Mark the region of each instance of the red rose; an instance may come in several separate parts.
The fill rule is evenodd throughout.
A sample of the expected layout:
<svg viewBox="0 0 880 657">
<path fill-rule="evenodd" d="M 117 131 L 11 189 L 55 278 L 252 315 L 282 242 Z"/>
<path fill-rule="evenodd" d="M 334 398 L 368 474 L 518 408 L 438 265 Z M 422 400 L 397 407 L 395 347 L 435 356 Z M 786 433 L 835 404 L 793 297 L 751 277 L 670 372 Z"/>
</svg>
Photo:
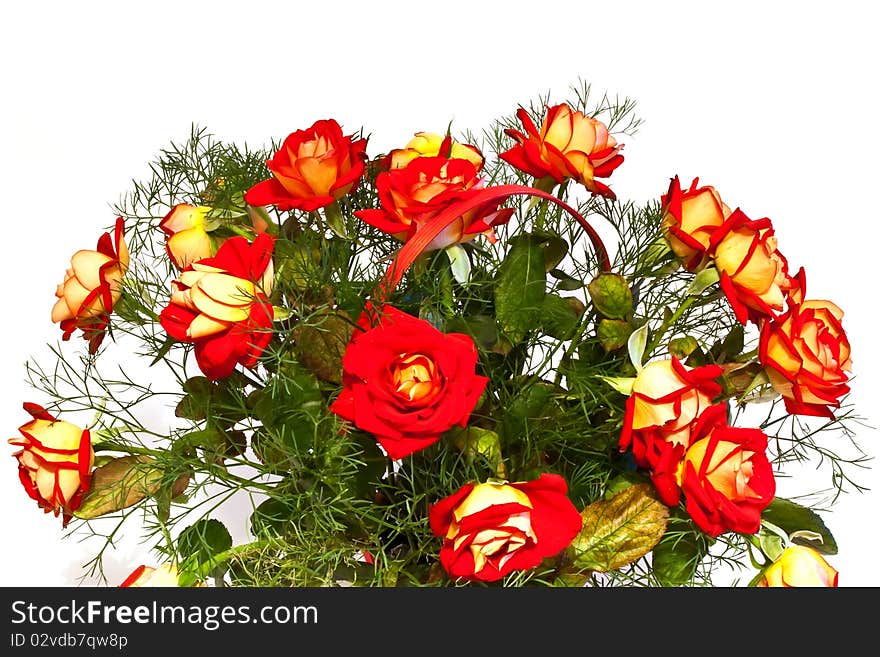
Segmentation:
<svg viewBox="0 0 880 657">
<path fill-rule="evenodd" d="M 689 515 L 704 532 L 713 537 L 727 531 L 753 534 L 759 531 L 762 512 L 774 498 L 776 488 L 772 467 L 766 455 L 767 437 L 759 428 L 728 427 L 726 405 L 720 404 L 707 409 L 701 416 L 699 425 L 695 430 L 695 440 L 686 451 L 681 471 L 681 488 Z"/>
<path fill-rule="evenodd" d="M 201 370 L 208 377 L 215 380 L 229 375 L 237 364 L 253 368 L 272 337 L 273 308 L 268 299 L 274 283 L 272 256 L 275 238 L 267 234 L 260 234 L 250 244 L 244 237 L 238 236 L 227 239 L 218 250 L 216 256 L 196 261 L 184 269 L 173 283 L 170 303 L 160 314 L 160 321 L 169 336 L 179 341 L 193 343 L 196 359 Z"/>
<path fill-rule="evenodd" d="M 428 519 L 433 533 L 444 540 L 438 557 L 450 577 L 489 582 L 498 580 L 516 570 L 528 570 L 567 547 L 582 529 L 582 517 L 567 496 L 567 484 L 560 475 L 546 473 L 531 482 L 468 484 L 452 495 L 431 506 Z"/>
<path fill-rule="evenodd" d="M 852 367 L 849 342 L 842 325 L 843 311 L 832 302 L 824 300 L 801 300 L 801 303 L 793 303 L 788 311 L 780 317 L 762 323 L 759 342 L 759 357 L 773 388 L 783 397 L 787 412 L 792 414 L 835 417 L 831 409 L 840 407 L 839 399 L 849 392 L 849 373 Z M 799 288 L 799 299 L 803 294 L 803 276 Z"/>
<path fill-rule="evenodd" d="M 590 192 L 614 199 L 615 195 L 608 186 L 598 181 L 596 177 L 609 177 L 625 158 L 619 153 L 622 147 L 609 133 L 607 127 L 599 120 L 572 109 L 565 103 L 546 108 L 547 113 L 539 132 L 523 107 L 516 112 L 527 134 L 514 129 L 506 129 L 505 133 L 516 141 L 516 145 L 499 155 L 501 159 L 538 180 L 545 179 L 554 183 L 560 183 L 569 178 L 583 184 Z"/>
<path fill-rule="evenodd" d="M 366 156 L 366 139 L 353 139 L 353 135 L 343 136 L 341 126 L 333 119 L 316 121 L 308 130 L 298 130 L 288 136 L 267 165 L 274 177 L 254 185 L 245 195 L 245 201 L 252 206 L 274 205 L 280 210 L 298 209 L 305 211 L 313 211 L 328 205 L 352 191 L 364 172 Z"/>
<path fill-rule="evenodd" d="M 677 175 L 671 181 L 667 194 L 661 196 L 661 203 L 663 212 L 662 227 L 671 248 L 676 255 L 684 261 L 684 267 L 690 271 L 697 271 L 707 264 L 706 249 L 715 230 L 720 227 L 731 213 L 730 209 L 721 199 L 713 186 L 699 186 L 699 178 L 694 178 L 687 192 L 682 189 Z"/>
<path fill-rule="evenodd" d="M 401 459 L 437 441 L 441 434 L 456 425 L 465 426 L 488 381 L 486 377 L 475 374 L 477 351 L 471 337 L 461 334 L 440 332 L 427 322 L 386 305 L 376 326 L 370 327 L 366 311 L 359 322 L 363 331 L 355 331 L 343 357 L 343 389 L 329 409 L 363 430 L 372 433 L 391 459 Z"/>
<path fill-rule="evenodd" d="M 467 198 L 468 194 L 481 188 L 482 182 L 478 177 L 478 170 L 474 163 L 465 159 L 423 156 L 415 158 L 404 167 L 380 173 L 375 181 L 381 208 L 356 211 L 354 215 L 373 226 L 402 240 L 406 240 L 450 204 Z M 511 207 L 499 209 L 496 200 L 468 211 L 451 224 L 426 247 L 426 251 L 438 249 L 469 240 L 482 233 L 494 239 L 493 227 L 507 222 L 514 211 Z"/>
<path fill-rule="evenodd" d="M 744 324 L 750 321 L 757 323 L 782 311 L 789 291 L 797 284 L 789 274 L 787 261 L 777 249 L 777 242 L 770 218 L 751 220 L 738 208 L 712 234 L 708 251 L 720 275 L 720 286 L 727 297 L 739 321 Z"/>
<path fill-rule="evenodd" d="M 631 394 L 627 401 L 623 427 L 619 441 L 619 449 L 625 450 L 631 447 L 636 464 L 649 470 L 655 485 L 665 503 L 673 505 L 679 502 L 679 488 L 673 479 L 685 450 L 692 444 L 694 428 L 701 414 L 721 391 L 721 387 L 715 380 L 723 372 L 716 364 L 690 368 L 674 358 L 649 362 L 635 378 Z M 666 477 L 671 471 L 672 477 Z"/>
<path fill-rule="evenodd" d="M 112 311 L 122 294 L 122 280 L 129 266 L 130 257 L 124 237 L 124 220 L 120 217 L 116 220 L 113 237 L 108 232 L 101 235 L 95 250 L 79 250 L 72 257 L 63 282 L 58 286 L 55 294 L 57 300 L 51 311 L 51 320 L 58 323 L 63 332 L 62 339 L 67 341 L 76 329 L 82 330 L 82 337 L 88 341 L 90 353 L 95 353 L 102 342 L 109 324 Z"/>
<path fill-rule="evenodd" d="M 83 496 L 90 488 L 91 474 L 95 456 L 91 444 L 89 430 L 55 418 L 39 405 L 25 402 L 24 408 L 34 419 L 18 428 L 22 437 L 9 439 L 9 443 L 22 449 L 14 454 L 19 463 L 19 478 L 27 494 L 46 512 L 53 512 L 56 517 L 62 512 L 65 526 L 74 511 L 79 508 Z"/>
</svg>

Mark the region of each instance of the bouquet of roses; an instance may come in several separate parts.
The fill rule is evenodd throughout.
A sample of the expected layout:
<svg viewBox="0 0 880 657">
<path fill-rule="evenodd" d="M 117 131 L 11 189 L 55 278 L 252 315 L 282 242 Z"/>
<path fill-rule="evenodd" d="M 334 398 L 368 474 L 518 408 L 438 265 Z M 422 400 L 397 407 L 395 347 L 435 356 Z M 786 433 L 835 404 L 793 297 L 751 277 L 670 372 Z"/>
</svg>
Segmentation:
<svg viewBox="0 0 880 657">
<path fill-rule="evenodd" d="M 825 560 L 838 546 L 814 507 L 777 495 L 777 477 L 798 462 L 830 463 L 838 488 L 850 463 L 821 441 L 831 431 L 852 437 L 845 397 L 852 363 L 841 309 L 830 301 L 809 298 L 804 267 L 795 269 L 782 254 L 771 219 L 748 214 L 711 186 L 673 176 L 645 207 L 619 200 L 609 185 L 624 156 L 622 138 L 638 128 L 633 101 L 603 97 L 594 104 L 585 85 L 567 101 L 540 100 L 480 132 L 423 131 L 386 153 L 370 153 L 369 137 L 323 118 L 261 151 L 220 142 L 202 130 L 161 152 L 149 181 L 137 183 L 116 208 L 117 220 L 93 248 L 74 253 L 50 314 L 68 339 L 84 338 L 79 360 L 70 360 L 75 341 L 54 350 L 51 368 L 28 362 L 28 373 L 44 404 L 24 403 L 29 418 L 12 442 L 24 491 L 44 510 L 104 543 L 86 569 L 100 572 L 102 555 L 122 531 L 139 531 L 151 542 L 157 562 L 137 566 L 121 586 L 222 584 L 254 586 L 705 585 L 732 569 L 757 586 L 837 586 L 837 571 Z M 233 500 L 245 510 L 248 540 L 236 543 L 217 514 Z M 170 377 L 171 390 L 131 373 L 135 359 Z M 143 409 L 158 399 L 165 413 L 151 425 Z M 81 410 L 94 414 L 88 427 L 68 420 Z"/>
</svg>

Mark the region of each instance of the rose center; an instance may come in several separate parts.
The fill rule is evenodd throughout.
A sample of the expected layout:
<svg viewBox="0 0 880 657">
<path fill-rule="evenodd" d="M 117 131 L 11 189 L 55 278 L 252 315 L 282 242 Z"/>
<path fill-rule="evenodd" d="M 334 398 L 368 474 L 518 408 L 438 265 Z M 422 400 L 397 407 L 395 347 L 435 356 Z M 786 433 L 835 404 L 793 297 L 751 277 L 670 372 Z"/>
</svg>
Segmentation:
<svg viewBox="0 0 880 657">
<path fill-rule="evenodd" d="M 437 384 L 437 373 L 434 361 L 425 355 L 419 354 L 401 354 L 392 367 L 392 383 L 397 393 L 411 401 L 418 401 L 423 399 L 433 392 Z"/>
</svg>

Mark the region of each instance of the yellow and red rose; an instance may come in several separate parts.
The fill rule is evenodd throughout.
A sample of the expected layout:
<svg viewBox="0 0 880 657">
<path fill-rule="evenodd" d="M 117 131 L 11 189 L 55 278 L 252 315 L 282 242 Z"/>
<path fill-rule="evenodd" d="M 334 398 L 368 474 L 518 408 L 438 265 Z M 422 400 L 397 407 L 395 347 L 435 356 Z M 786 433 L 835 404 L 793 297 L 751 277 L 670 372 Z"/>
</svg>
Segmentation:
<svg viewBox="0 0 880 657">
<path fill-rule="evenodd" d="M 120 588 L 157 587 L 179 587 L 179 574 L 175 565 L 171 563 L 166 563 L 155 568 L 150 566 L 142 565 L 135 569 L 119 586 Z"/>
<path fill-rule="evenodd" d="M 567 179 L 574 179 L 595 194 L 615 199 L 612 190 L 596 178 L 608 178 L 624 159 L 620 152 L 622 147 L 609 132 L 605 124 L 599 120 L 572 109 L 569 105 L 563 103 L 548 108 L 540 130 L 537 129 L 527 111 L 521 107 L 517 112 L 526 134 L 510 127 L 504 132 L 516 141 L 516 145 L 498 156 L 503 160 L 540 181 L 560 183 Z"/>
<path fill-rule="evenodd" d="M 206 216 L 212 208 L 205 206 L 196 206 L 185 202 L 174 206 L 165 216 L 158 226 L 166 234 L 166 250 L 169 257 L 178 269 L 184 269 L 195 261 L 213 256 L 216 250 L 214 242 L 206 229 Z"/>
<path fill-rule="evenodd" d="M 432 505 L 429 511 L 429 521 L 433 534 L 444 539 L 439 554 L 440 562 L 450 577 L 487 582 L 497 581 L 513 571 L 532 569 L 546 558 L 554 556 L 569 545 L 582 528 L 582 517 L 567 496 L 567 484 L 560 475 L 544 473 L 536 480 L 525 482 L 468 484 L 452 495 Z"/>
<path fill-rule="evenodd" d="M 193 343 L 196 360 L 202 372 L 213 380 L 228 376 L 236 366 L 254 367 L 272 337 L 273 307 L 269 299 L 274 283 L 274 268 L 272 258 L 275 238 L 268 234 L 260 234 L 251 242 L 240 236 L 227 239 L 213 257 L 194 262 L 182 271 L 173 283 L 170 304 L 160 312 L 160 322 L 169 336 L 179 341 Z"/>
<path fill-rule="evenodd" d="M 369 224 L 404 241 L 414 235 L 418 230 L 450 205 L 466 199 L 483 186 L 473 163 L 465 159 L 449 159 L 440 156 L 432 157 L 425 156 L 413 159 L 403 168 L 382 172 L 377 176 L 376 185 L 381 208 L 355 211 L 354 215 Z M 499 202 L 493 201 L 481 205 L 464 213 L 454 221 L 423 250 L 427 251 L 439 249 L 470 240 L 481 233 L 494 240 L 493 227 L 507 222 L 515 210 L 511 208 L 498 208 Z"/>
<path fill-rule="evenodd" d="M 284 141 L 281 147 L 266 164 L 274 177 L 256 184 L 246 192 L 244 201 L 253 206 L 275 205 L 279 210 L 299 209 L 305 211 L 313 211 L 328 205 L 350 193 L 354 189 L 364 172 L 366 157 L 366 139 L 355 139 L 353 135 L 344 135 L 340 125 L 333 119 L 317 120 L 309 129 L 293 131 Z"/>
<path fill-rule="evenodd" d="M 662 227 L 671 248 L 676 255 L 683 260 L 685 268 L 691 271 L 697 271 L 706 265 L 709 259 L 706 253 L 712 235 L 731 214 L 731 210 L 722 200 L 713 186 L 699 186 L 699 178 L 694 178 L 689 189 L 683 191 L 680 185 L 679 179 L 676 175 L 672 180 L 666 194 L 661 196 L 661 202 L 663 214 Z"/>
<path fill-rule="evenodd" d="M 792 414 L 834 417 L 832 408 L 839 408 L 841 397 L 849 392 L 848 380 L 851 369 L 850 344 L 842 325 L 843 311 L 832 302 L 825 300 L 803 300 L 799 303 L 792 303 L 786 314 L 762 323 L 759 341 L 759 357 L 772 386 L 783 398 L 787 411 Z M 798 294 L 803 294 L 802 276 Z"/>
<path fill-rule="evenodd" d="M 343 389 L 329 409 L 364 431 L 371 433 L 392 459 L 401 459 L 436 442 L 444 432 L 457 425 L 465 426 L 488 381 L 486 377 L 476 374 L 477 351 L 472 339 L 462 334 L 440 332 L 427 322 L 386 305 L 375 326 L 370 327 L 369 312 L 365 312 L 359 323 L 363 330 L 355 331 L 343 357 Z"/>
<path fill-rule="evenodd" d="M 418 132 L 403 149 L 393 149 L 385 158 L 384 165 L 386 169 L 397 169 L 404 168 L 414 159 L 421 157 L 432 157 L 439 156 L 450 159 L 463 159 L 472 163 L 478 172 L 482 169 L 484 162 L 482 154 L 476 146 L 465 144 L 452 140 L 451 136 L 425 132 Z"/>
<path fill-rule="evenodd" d="M 756 586 L 761 587 L 838 587 L 838 571 L 831 566 L 818 551 L 808 546 L 796 545 L 786 547 L 776 561 L 766 568 Z"/>
<path fill-rule="evenodd" d="M 720 276 L 720 285 L 731 305 L 738 320 L 745 325 L 749 321 L 757 323 L 783 310 L 788 292 L 794 284 L 789 274 L 787 261 L 778 250 L 777 240 L 770 219 L 751 220 L 738 208 L 712 235 L 708 252 L 713 259 Z"/>
<path fill-rule="evenodd" d="M 22 448 L 13 455 L 18 461 L 20 481 L 28 495 L 46 512 L 53 512 L 56 517 L 62 512 L 65 526 L 74 511 L 79 508 L 83 496 L 90 488 L 91 474 L 95 456 L 91 446 L 90 432 L 66 421 L 58 420 L 37 404 L 25 403 L 24 408 L 34 419 L 18 428 L 22 437 L 9 439 L 9 444 Z"/>
<path fill-rule="evenodd" d="M 697 526 L 710 536 L 715 537 L 726 531 L 753 534 L 759 532 L 762 512 L 774 498 L 776 487 L 772 466 L 766 455 L 767 437 L 759 428 L 728 427 L 726 405 L 719 404 L 708 409 L 701 415 L 694 432 L 694 440 L 685 453 L 680 472 L 680 487 L 685 499 L 686 510 Z"/>
<path fill-rule="evenodd" d="M 649 470 L 662 499 L 668 504 L 677 504 L 679 493 L 675 480 L 664 475 L 676 472 L 678 464 L 692 441 L 694 429 L 702 412 L 713 404 L 713 399 L 722 391 L 717 379 L 723 370 L 714 364 L 691 368 L 673 358 L 649 362 L 636 376 L 626 408 L 619 444 L 621 452 L 631 447 L 636 466 Z"/>
<path fill-rule="evenodd" d="M 113 236 L 105 232 L 99 239 L 95 250 L 79 250 L 72 256 L 70 268 L 66 271 L 64 280 L 57 288 L 55 295 L 57 300 L 52 309 L 51 318 L 53 322 L 58 322 L 63 333 L 62 339 L 67 341 L 76 329 L 82 330 L 82 337 L 89 342 L 89 353 L 95 353 L 103 340 L 110 322 L 110 316 L 122 293 L 122 280 L 129 266 L 130 257 L 124 238 L 124 221 L 120 216 L 116 221 Z"/>
</svg>

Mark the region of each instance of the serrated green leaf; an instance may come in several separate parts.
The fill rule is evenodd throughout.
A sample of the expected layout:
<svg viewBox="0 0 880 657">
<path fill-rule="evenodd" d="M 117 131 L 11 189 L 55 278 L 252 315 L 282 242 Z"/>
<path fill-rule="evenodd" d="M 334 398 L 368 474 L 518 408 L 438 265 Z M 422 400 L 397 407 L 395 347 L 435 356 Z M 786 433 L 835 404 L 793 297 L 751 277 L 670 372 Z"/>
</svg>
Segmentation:
<svg viewBox="0 0 880 657">
<path fill-rule="evenodd" d="M 618 569 L 648 554 L 664 534 L 670 509 L 655 497 L 652 485 L 645 483 L 627 487 L 608 500 L 599 500 L 587 506 L 581 514 L 583 521 L 583 529 L 567 549 L 567 554 L 578 569 L 602 572 Z"/>
<path fill-rule="evenodd" d="M 544 249 L 528 240 L 521 239 L 514 243 L 499 268 L 495 283 L 494 294 L 496 317 L 501 328 L 511 342 L 516 343 L 522 339 L 527 331 L 540 325 L 541 313 L 546 292 L 546 278 Z"/>
<path fill-rule="evenodd" d="M 190 560 L 200 565 L 208 562 L 215 556 L 231 548 L 232 544 L 232 538 L 230 533 L 223 523 L 218 520 L 209 518 L 202 518 L 182 531 L 178 538 L 177 544 L 178 550 L 183 560 Z"/>
<path fill-rule="evenodd" d="M 686 585 L 692 580 L 697 567 L 708 551 L 708 545 L 704 534 L 697 529 L 690 520 L 686 520 L 679 518 L 670 518 L 667 532 L 653 549 L 651 558 L 653 573 L 659 583 L 665 587 L 674 587 Z"/>
<path fill-rule="evenodd" d="M 823 554 L 830 555 L 837 554 L 838 547 L 833 536 L 821 518 L 815 511 L 787 499 L 776 497 L 762 512 L 761 516 L 762 520 L 773 524 L 786 532 L 793 543 L 809 546 Z M 807 536 L 812 537 L 818 536 L 820 540 L 809 540 Z M 807 535 L 798 532 L 812 532 Z"/>
</svg>

